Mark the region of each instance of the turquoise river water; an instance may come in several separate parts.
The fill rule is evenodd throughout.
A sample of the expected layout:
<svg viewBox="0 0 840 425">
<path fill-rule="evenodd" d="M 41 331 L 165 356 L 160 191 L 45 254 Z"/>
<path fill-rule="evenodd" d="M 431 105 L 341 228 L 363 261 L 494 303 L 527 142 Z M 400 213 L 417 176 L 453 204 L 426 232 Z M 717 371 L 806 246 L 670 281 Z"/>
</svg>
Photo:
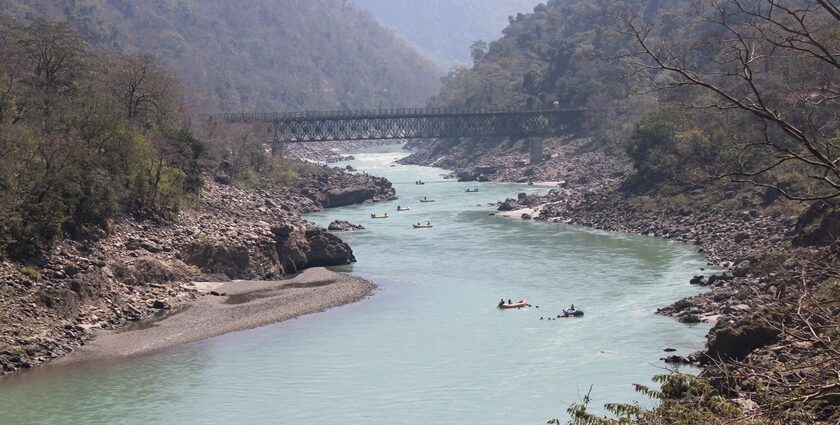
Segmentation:
<svg viewBox="0 0 840 425">
<path fill-rule="evenodd" d="M 105 364 L 46 369 L 0 381 L 0 424 L 467 424 L 544 424 L 549 418 L 566 418 L 565 409 L 592 389 L 593 404 L 636 400 L 646 405 L 652 402 L 633 392 L 633 383 L 649 384 L 652 375 L 663 372 L 663 347 L 673 347 L 685 355 L 702 345 L 706 325 L 689 326 L 652 314 L 655 309 L 696 292 L 687 282 L 705 262 L 692 247 L 662 240 L 493 216 L 486 203 L 523 193 L 541 192 L 548 188 L 499 183 L 460 183 L 441 178 L 442 169 L 391 164 L 396 157 L 405 155 L 396 147 L 369 149 L 350 162 L 356 168 L 391 179 L 400 199 L 392 202 L 337 208 L 307 216 L 322 226 L 337 218 L 364 225 L 367 230 L 340 235 L 353 247 L 358 263 L 337 269 L 363 276 L 381 285 L 379 291 L 365 301 L 283 323 L 193 343 L 148 356 Z M 527 299 L 536 307 L 513 311 L 496 309 L 499 298 Z M 557 314 L 572 302 L 587 313 L 581 319 L 539 320 Z M 411 223 L 431 221 L 433 229 L 413 229 Z M 373 221 L 369 214 L 386 212 L 391 218 Z M 419 203 L 423 195 L 437 200 L 433 203 Z M 466 188 L 479 187 L 479 193 L 465 193 Z M 396 205 L 412 208 L 397 214 Z M 414 185 L 419 178 L 429 184 Z"/>
</svg>

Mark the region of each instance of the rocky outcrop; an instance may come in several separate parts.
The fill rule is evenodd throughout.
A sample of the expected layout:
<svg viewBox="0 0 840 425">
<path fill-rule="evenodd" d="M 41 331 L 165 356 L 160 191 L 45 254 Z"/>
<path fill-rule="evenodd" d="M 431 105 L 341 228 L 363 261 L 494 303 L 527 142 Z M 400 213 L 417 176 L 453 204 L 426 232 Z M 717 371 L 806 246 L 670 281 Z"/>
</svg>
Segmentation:
<svg viewBox="0 0 840 425">
<path fill-rule="evenodd" d="M 366 228 L 361 225 L 356 225 L 344 220 L 335 220 L 330 223 L 327 229 L 330 231 L 346 231 L 363 230 Z"/>
<path fill-rule="evenodd" d="M 304 261 L 295 265 L 299 270 L 311 267 L 321 267 L 334 266 L 348 264 L 356 261 L 349 246 L 336 236 L 319 229 L 309 229 L 305 234 L 306 249 L 304 251 Z"/>
<path fill-rule="evenodd" d="M 278 278 L 310 267 L 340 265 L 355 261 L 351 248 L 337 237 L 301 218 L 299 214 L 346 202 L 366 202 L 393 197 L 393 189 L 387 180 L 325 168 L 299 182 L 297 187 L 244 190 L 217 180 L 228 172 L 222 166 L 215 174 L 206 176 L 203 189 L 194 206 L 171 221 L 123 219 L 109 225 L 109 232 L 94 240 L 65 240 L 38 266 L 25 266 L 0 260 L 0 374 L 21 370 L 66 354 L 92 336 L 92 330 L 117 328 L 128 321 L 138 320 L 178 302 L 190 300 L 202 295 L 190 281 Z"/>
<path fill-rule="evenodd" d="M 363 148 L 375 146 L 383 146 L 395 144 L 394 140 L 359 140 L 357 141 L 335 141 L 315 143 L 291 143 L 286 145 L 284 154 L 290 157 L 308 161 L 314 161 L 326 163 L 349 160 L 354 158 L 348 155 L 341 155 L 340 152 L 354 151 Z"/>
<path fill-rule="evenodd" d="M 502 202 L 501 202 L 497 209 L 499 211 L 511 211 L 516 210 L 522 208 L 516 200 L 511 198 L 509 198 Z"/>
<path fill-rule="evenodd" d="M 345 188 L 328 190 L 325 194 L 324 206 L 329 208 L 350 205 L 365 202 L 366 200 L 373 199 L 376 193 L 376 187 L 355 187 L 351 188 Z"/>
<path fill-rule="evenodd" d="M 321 208 L 331 208 L 367 202 L 375 202 L 396 199 L 395 191 L 388 179 L 362 174 L 350 174 L 331 169 L 331 171 L 312 178 L 300 191 Z"/>
<path fill-rule="evenodd" d="M 824 246 L 837 242 L 840 238 L 840 205 L 835 201 L 815 201 L 809 207 L 798 219 L 795 228 L 796 235 L 793 240 L 794 244 L 801 246 Z"/>
<path fill-rule="evenodd" d="M 182 251 L 182 255 L 186 263 L 197 267 L 203 272 L 210 274 L 223 275 L 230 279 L 248 276 L 251 269 L 251 258 L 248 248 L 244 246 L 233 246 L 217 245 L 210 243 L 197 242 L 189 244 L 183 247 Z M 270 274 L 263 269 L 258 273 L 263 274 Z M 278 275 L 285 274 L 277 272 Z"/>
<path fill-rule="evenodd" d="M 737 360 L 742 359 L 757 348 L 764 347 L 776 342 L 780 332 L 755 316 L 736 321 L 720 321 L 713 327 L 709 333 L 706 350 L 706 361 L 723 360 Z"/>
</svg>

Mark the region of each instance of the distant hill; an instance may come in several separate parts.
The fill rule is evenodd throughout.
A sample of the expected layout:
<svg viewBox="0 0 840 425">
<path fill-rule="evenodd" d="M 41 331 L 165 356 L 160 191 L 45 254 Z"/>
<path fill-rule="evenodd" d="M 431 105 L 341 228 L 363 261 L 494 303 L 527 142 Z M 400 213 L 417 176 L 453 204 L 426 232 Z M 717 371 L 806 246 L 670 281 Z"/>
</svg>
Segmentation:
<svg viewBox="0 0 840 425">
<path fill-rule="evenodd" d="M 213 0 L 0 0 L 0 14 L 9 14 L 21 18 L 46 17 L 50 19 L 65 20 L 96 45 L 130 52 L 139 51 L 151 53 L 159 57 L 176 71 L 187 86 L 191 88 L 190 103 L 208 111 L 349 108 L 423 105 L 439 89 L 438 71 L 432 63 L 419 54 L 401 38 L 346 0 L 250 0 L 246 2 Z"/>
<path fill-rule="evenodd" d="M 373 16 L 403 35 L 410 41 L 432 56 L 433 60 L 445 71 L 457 64 L 471 63 L 469 46 L 476 40 L 491 41 L 501 37 L 501 30 L 508 25 L 508 16 L 531 12 L 540 0 L 354 0 L 358 5 L 370 11 Z"/>
</svg>

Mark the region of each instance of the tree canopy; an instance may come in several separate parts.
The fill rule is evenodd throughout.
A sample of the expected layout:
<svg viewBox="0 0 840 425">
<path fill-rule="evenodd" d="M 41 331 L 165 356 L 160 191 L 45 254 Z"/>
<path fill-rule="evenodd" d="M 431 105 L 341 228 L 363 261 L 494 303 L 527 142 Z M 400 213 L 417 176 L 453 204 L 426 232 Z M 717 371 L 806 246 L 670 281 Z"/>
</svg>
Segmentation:
<svg viewBox="0 0 840 425">
<path fill-rule="evenodd" d="M 19 258 L 34 258 L 62 235 L 95 235 L 121 212 L 167 216 L 177 211 L 186 197 L 197 192 L 201 185 L 199 161 L 206 147 L 180 125 L 182 114 L 180 88 L 171 73 L 150 56 L 142 55 L 119 56 L 92 49 L 83 38 L 64 23 L 53 23 L 39 19 L 23 24 L 3 17 L 0 22 L 0 98 L 0 250 Z"/>
</svg>

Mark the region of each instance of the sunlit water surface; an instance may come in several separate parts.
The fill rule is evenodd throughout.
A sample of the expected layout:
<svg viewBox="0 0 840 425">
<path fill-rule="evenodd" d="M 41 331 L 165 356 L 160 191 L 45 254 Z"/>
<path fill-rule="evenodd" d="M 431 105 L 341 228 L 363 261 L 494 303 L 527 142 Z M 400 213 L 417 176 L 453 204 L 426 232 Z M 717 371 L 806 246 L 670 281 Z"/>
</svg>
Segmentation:
<svg viewBox="0 0 840 425">
<path fill-rule="evenodd" d="M 365 301 L 283 323 L 190 344 L 148 356 L 106 364 L 42 370 L 0 381 L 0 424 L 330 424 L 544 424 L 548 418 L 565 417 L 565 409 L 591 389 L 595 406 L 612 401 L 651 402 L 633 391 L 632 383 L 649 383 L 652 375 L 663 372 L 663 347 L 675 347 L 684 355 L 701 346 L 706 325 L 688 326 L 651 314 L 655 309 L 696 291 L 686 283 L 705 262 L 690 246 L 654 239 L 492 216 L 486 203 L 523 193 L 542 192 L 547 188 L 498 183 L 461 183 L 441 178 L 442 169 L 390 164 L 403 153 L 397 147 L 377 148 L 357 155 L 351 166 L 394 181 L 399 201 L 332 209 L 307 217 L 322 225 L 339 218 L 366 226 L 367 230 L 341 235 L 353 248 L 359 262 L 342 269 L 379 283 L 381 290 Z M 495 306 L 500 298 L 526 298 L 536 307 L 518 311 L 500 311 Z M 571 302 L 587 312 L 582 319 L 540 320 L 555 315 Z M 433 229 L 413 229 L 411 223 L 431 221 Z M 369 214 L 386 212 L 390 219 L 372 220 Z M 419 203 L 423 196 L 435 199 L 435 203 Z M 397 214 L 396 205 L 412 208 Z M 463 192 L 477 186 L 479 193 Z M 419 178 L 429 183 L 415 186 Z"/>
</svg>

